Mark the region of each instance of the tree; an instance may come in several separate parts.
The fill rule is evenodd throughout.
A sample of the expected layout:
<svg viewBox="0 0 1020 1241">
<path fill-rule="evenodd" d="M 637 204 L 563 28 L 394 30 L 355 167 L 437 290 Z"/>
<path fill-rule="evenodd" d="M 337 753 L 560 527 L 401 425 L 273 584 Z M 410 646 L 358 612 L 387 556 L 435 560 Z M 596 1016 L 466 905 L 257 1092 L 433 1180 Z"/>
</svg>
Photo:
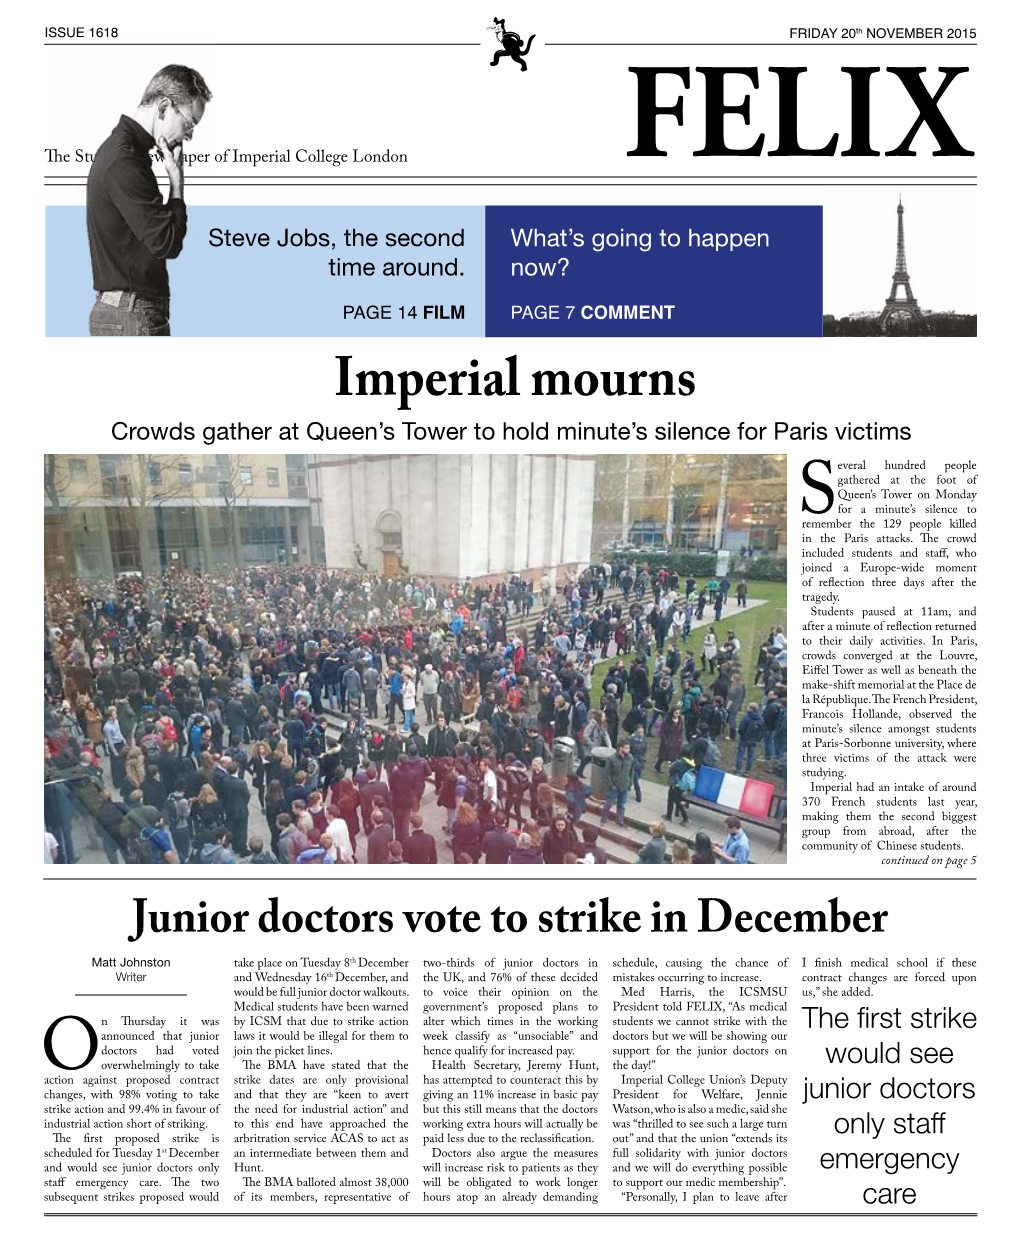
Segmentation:
<svg viewBox="0 0 1020 1241">
<path fill-rule="evenodd" d="M 109 498 L 122 501 L 124 506 L 129 510 L 138 546 L 139 568 L 144 579 L 160 571 L 152 539 L 152 516 L 154 508 L 191 490 L 191 484 L 182 478 L 181 465 L 187 461 L 180 456 L 160 456 L 153 454 L 140 453 L 117 456 L 117 470 L 106 470 L 103 474 L 103 494 Z"/>
<path fill-rule="evenodd" d="M 680 459 L 675 457 L 670 460 L 674 461 L 671 489 L 671 535 L 668 545 L 675 550 L 687 550 L 691 543 L 691 529 L 706 506 L 712 502 L 714 490 L 719 483 L 727 458 L 720 456 L 689 459 L 677 464 Z M 695 539 L 695 544 L 704 543 L 704 538 Z"/>
<path fill-rule="evenodd" d="M 241 474 L 240 458 L 233 455 L 226 456 L 220 455 L 217 459 L 217 484 L 225 506 L 232 566 L 236 569 L 240 569 L 240 536 L 237 507 L 241 500 L 247 500 L 246 507 L 250 507 L 251 491 L 251 475 L 245 480 Z"/>
<path fill-rule="evenodd" d="M 613 455 L 601 455 L 596 459 L 591 552 L 593 557 L 601 556 L 602 549 L 610 542 L 618 540 L 625 541 L 629 540 L 630 520 L 630 498 L 632 459 L 625 454 Z"/>
<path fill-rule="evenodd" d="M 70 469 L 66 457 L 55 454 L 44 454 L 44 491 L 47 503 L 52 509 L 61 510 L 65 507 L 64 502 L 70 479 Z"/>
<path fill-rule="evenodd" d="M 67 494 L 70 482 L 70 469 L 67 458 L 54 454 L 44 454 L 44 492 L 46 509 L 44 517 L 44 569 L 46 577 L 67 577 L 74 567 L 67 527 L 66 509 L 69 505 Z"/>
</svg>

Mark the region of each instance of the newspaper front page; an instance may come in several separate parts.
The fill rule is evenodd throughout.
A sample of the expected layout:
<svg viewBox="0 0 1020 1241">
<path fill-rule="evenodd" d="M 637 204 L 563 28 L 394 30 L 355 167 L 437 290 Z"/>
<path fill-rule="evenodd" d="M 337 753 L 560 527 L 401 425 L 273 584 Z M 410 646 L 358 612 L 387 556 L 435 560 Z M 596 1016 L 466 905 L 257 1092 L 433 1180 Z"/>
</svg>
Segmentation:
<svg viewBox="0 0 1020 1241">
<path fill-rule="evenodd" d="M 9 618 L 43 607 L 43 858 L 29 813 L 11 886 L 13 1211 L 18 1233 L 273 1235 L 296 1226 L 492 1230 L 701 1226 L 719 1235 L 1006 1236 L 1006 1086 L 989 1032 L 1008 1038 L 1009 689 L 1010 521 L 1003 504 L 1014 400 L 1003 328 L 1010 277 L 991 273 L 1012 226 L 978 177 L 997 177 L 1005 11 L 723 9 L 559 4 L 507 10 L 398 4 L 50 12 L 22 23 L 35 141 L 24 157 L 43 196 L 24 206 L 26 243 L 15 248 L 14 298 L 34 308 L 14 323 L 19 458 L 7 491 L 33 535 L 10 536 Z M 11 628 L 10 754 L 25 757 L 18 701 L 38 713 L 38 658 Z M 42 531 L 27 480 L 44 468 Z"/>
</svg>

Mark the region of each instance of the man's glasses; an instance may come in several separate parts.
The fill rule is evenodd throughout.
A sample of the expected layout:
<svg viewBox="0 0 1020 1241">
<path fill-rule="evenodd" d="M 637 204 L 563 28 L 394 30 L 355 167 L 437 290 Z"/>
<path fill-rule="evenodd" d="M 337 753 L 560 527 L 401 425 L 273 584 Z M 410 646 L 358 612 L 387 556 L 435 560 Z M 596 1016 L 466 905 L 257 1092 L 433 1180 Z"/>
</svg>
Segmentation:
<svg viewBox="0 0 1020 1241">
<path fill-rule="evenodd" d="M 177 105 L 172 105 L 173 109 L 180 117 L 185 126 L 185 136 L 190 136 L 196 128 L 198 121 L 185 115 Z"/>
</svg>

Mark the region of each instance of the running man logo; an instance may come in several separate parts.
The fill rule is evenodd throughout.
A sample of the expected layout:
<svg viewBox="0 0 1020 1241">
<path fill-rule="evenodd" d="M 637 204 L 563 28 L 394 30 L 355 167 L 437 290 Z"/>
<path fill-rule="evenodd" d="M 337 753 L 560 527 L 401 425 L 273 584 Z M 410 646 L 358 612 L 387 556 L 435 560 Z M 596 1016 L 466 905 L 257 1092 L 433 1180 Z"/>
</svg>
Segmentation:
<svg viewBox="0 0 1020 1241">
<path fill-rule="evenodd" d="M 494 17 L 494 24 L 486 29 L 494 31 L 502 50 L 496 52 L 489 65 L 496 67 L 503 57 L 509 57 L 520 66 L 521 71 L 526 71 L 529 67 L 523 58 L 529 54 L 535 34 L 530 35 L 526 45 L 517 33 L 506 30 L 505 19 Z"/>
</svg>

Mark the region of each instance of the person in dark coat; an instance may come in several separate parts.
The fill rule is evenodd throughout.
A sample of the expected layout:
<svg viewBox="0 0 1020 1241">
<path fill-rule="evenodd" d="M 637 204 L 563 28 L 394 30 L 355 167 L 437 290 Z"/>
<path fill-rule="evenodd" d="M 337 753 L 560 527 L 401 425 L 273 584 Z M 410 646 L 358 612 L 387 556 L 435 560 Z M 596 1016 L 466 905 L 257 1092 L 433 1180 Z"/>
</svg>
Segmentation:
<svg viewBox="0 0 1020 1241">
<path fill-rule="evenodd" d="M 207 843 L 215 841 L 218 837 L 217 833 L 224 828 L 225 822 L 224 808 L 212 785 L 203 783 L 193 803 L 190 818 L 192 838 L 199 849 Z"/>
<path fill-rule="evenodd" d="M 572 825 L 562 815 L 554 818 L 552 826 L 545 833 L 542 842 L 542 853 L 545 864 L 562 864 L 567 853 L 577 854 L 581 852 L 580 842 Z"/>
<path fill-rule="evenodd" d="M 535 830 L 532 832 L 524 831 L 519 835 L 517 845 L 511 853 L 508 860 L 511 865 L 528 864 L 544 864 L 543 849 L 539 838 L 537 825 L 531 822 L 530 826 Z"/>
<path fill-rule="evenodd" d="M 331 804 L 335 804 L 347 827 L 352 850 L 356 849 L 356 839 L 360 831 L 358 815 L 359 805 L 358 791 L 350 777 L 345 777 L 336 784 L 331 792 Z"/>
<path fill-rule="evenodd" d="M 636 702 L 632 708 L 625 717 L 622 724 L 624 735 L 631 735 L 639 725 L 644 729 L 647 735 L 651 700 Z"/>
<path fill-rule="evenodd" d="M 465 801 L 459 805 L 454 819 L 451 836 L 451 843 L 455 858 L 465 854 L 471 857 L 472 861 L 478 862 L 482 852 L 478 823 L 478 816 L 473 806 Z"/>
<path fill-rule="evenodd" d="M 601 708 L 604 718 L 606 731 L 609 737 L 610 744 L 615 748 L 617 744 L 619 732 L 619 702 L 615 690 L 611 693 L 607 690 L 602 699 Z"/>
<path fill-rule="evenodd" d="M 701 830 L 696 833 L 694 844 L 694 849 L 691 859 L 691 864 L 701 864 L 716 865 L 717 861 L 712 840 L 706 831 Z"/>
<path fill-rule="evenodd" d="M 448 726 L 444 715 L 440 714 L 435 725 L 429 733 L 426 744 L 426 753 L 429 758 L 447 758 L 453 756 L 458 741 L 456 731 Z"/>
<path fill-rule="evenodd" d="M 436 840 L 432 835 L 424 831 L 422 815 L 412 814 L 410 818 L 411 833 L 404 847 L 404 860 L 409 864 L 438 864 Z"/>
<path fill-rule="evenodd" d="M 389 846 L 396 838 L 394 828 L 381 818 L 373 823 L 368 842 L 367 860 L 369 864 L 387 864 L 389 860 Z"/>
<path fill-rule="evenodd" d="M 114 802 L 108 789 L 102 788 L 99 792 L 100 800 L 94 815 L 103 848 L 109 863 L 116 864 L 124 860 L 122 853 L 122 841 L 124 837 L 123 823 L 127 809 L 122 805 Z"/>
<path fill-rule="evenodd" d="M 391 773 L 400 756 L 404 751 L 404 742 L 399 733 L 395 724 L 391 723 L 388 727 L 384 742 L 383 764 L 388 774 Z"/>
<path fill-rule="evenodd" d="M 44 820 L 46 827 L 58 842 L 59 850 L 58 861 L 65 864 L 72 864 L 78 861 L 73 842 L 72 827 L 74 808 L 70 786 L 59 780 L 52 783 L 47 783 L 44 788 Z"/>
<path fill-rule="evenodd" d="M 589 856 L 593 858 L 595 864 L 605 864 L 609 861 L 606 852 L 598 844 L 598 828 L 593 824 L 585 824 L 582 830 L 583 846 L 583 856 Z"/>
<path fill-rule="evenodd" d="M 486 832 L 482 840 L 482 847 L 487 865 L 503 865 L 508 863 L 509 857 L 517 842 L 515 835 L 508 830 L 505 824 L 501 824 L 497 822 L 490 830 Z"/>
<path fill-rule="evenodd" d="M 340 762 L 338 770 L 349 771 L 353 774 L 357 772 L 361 758 L 361 734 L 354 720 L 348 720 L 339 740 L 340 752 Z"/>
<path fill-rule="evenodd" d="M 279 864 L 279 860 L 272 851 L 265 847 L 263 839 L 260 835 L 254 834 L 247 841 L 250 852 L 249 864 L 253 865 L 260 864 Z"/>
<path fill-rule="evenodd" d="M 392 798 L 390 790 L 385 783 L 381 781 L 375 768 L 370 766 L 366 773 L 367 778 L 358 791 L 358 795 L 361 812 L 363 831 L 367 837 L 372 831 L 371 815 L 375 798 L 379 797 L 387 808 L 392 808 Z"/>
<path fill-rule="evenodd" d="M 219 795 L 223 803 L 226 825 L 231 837 L 231 847 L 238 857 L 246 857 L 249 851 L 247 842 L 248 832 L 248 805 L 250 797 L 250 791 L 246 782 L 238 773 L 237 765 L 231 760 L 226 760 L 224 764 L 227 774 L 221 781 L 219 787 Z"/>
<path fill-rule="evenodd" d="M 549 749 L 536 726 L 530 725 L 526 734 L 525 744 L 518 756 L 529 766 L 537 759 L 541 759 L 544 763 L 549 761 L 551 757 Z"/>
<path fill-rule="evenodd" d="M 178 754 L 177 744 L 173 740 L 168 740 L 163 743 L 157 759 L 157 767 L 164 792 L 164 797 L 168 797 L 175 787 L 181 770 L 181 764 Z"/>
<path fill-rule="evenodd" d="M 294 803 L 301 800 L 307 805 L 309 799 L 310 791 L 307 785 L 307 772 L 300 770 L 293 773 L 293 783 L 285 788 L 286 811 L 293 814 Z"/>
<path fill-rule="evenodd" d="M 141 786 L 144 804 L 157 810 L 161 810 L 167 796 L 158 775 L 158 768 L 150 763 L 146 768 L 146 777 Z"/>
<path fill-rule="evenodd" d="M 645 701 L 649 698 L 650 688 L 647 668 L 643 662 L 636 661 L 632 664 L 627 684 L 634 706 Z"/>
<path fill-rule="evenodd" d="M 655 822 L 650 825 L 650 839 L 642 846 L 637 859 L 637 864 L 664 864 L 668 863 L 667 850 L 666 828 L 662 822 Z"/>
<path fill-rule="evenodd" d="M 233 696 L 226 703 L 223 710 L 223 718 L 229 730 L 230 745 L 236 746 L 245 740 L 245 734 L 247 726 L 247 716 L 244 704 L 238 696 Z"/>
<path fill-rule="evenodd" d="M 392 806 L 396 829 L 396 839 L 402 843 L 406 841 L 410 830 L 409 821 L 416 801 L 418 781 L 416 773 L 407 754 L 401 754 L 396 765 L 389 775 L 389 787 L 392 799 Z"/>
<path fill-rule="evenodd" d="M 663 763 L 670 764 L 678 759 L 686 741 L 686 730 L 684 720 L 679 708 L 674 707 L 663 721 L 658 752 L 654 770 L 661 775 Z"/>
<path fill-rule="evenodd" d="M 644 727 L 638 724 L 634 731 L 627 738 L 633 763 L 633 789 L 637 803 L 642 802 L 642 792 L 640 782 L 647 756 L 647 740 Z"/>
</svg>

